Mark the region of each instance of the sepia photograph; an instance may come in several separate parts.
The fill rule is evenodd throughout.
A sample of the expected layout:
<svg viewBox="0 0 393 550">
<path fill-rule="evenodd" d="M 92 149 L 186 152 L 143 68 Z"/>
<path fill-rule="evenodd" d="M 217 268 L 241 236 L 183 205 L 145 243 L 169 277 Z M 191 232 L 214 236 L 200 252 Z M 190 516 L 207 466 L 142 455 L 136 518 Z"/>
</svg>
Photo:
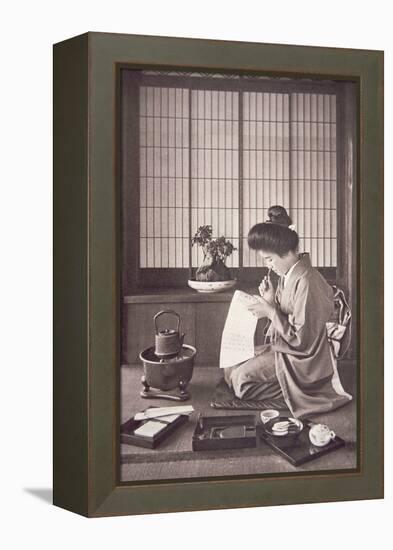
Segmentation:
<svg viewBox="0 0 393 550">
<path fill-rule="evenodd" d="M 143 70 L 120 63 L 117 69 L 117 105 L 116 136 L 118 203 L 120 222 L 120 416 L 120 483 L 296 475 L 359 471 L 359 411 L 362 406 L 359 385 L 358 334 L 358 251 L 359 81 L 315 75 L 264 74 L 245 70 L 237 72 L 174 68 Z"/>
</svg>

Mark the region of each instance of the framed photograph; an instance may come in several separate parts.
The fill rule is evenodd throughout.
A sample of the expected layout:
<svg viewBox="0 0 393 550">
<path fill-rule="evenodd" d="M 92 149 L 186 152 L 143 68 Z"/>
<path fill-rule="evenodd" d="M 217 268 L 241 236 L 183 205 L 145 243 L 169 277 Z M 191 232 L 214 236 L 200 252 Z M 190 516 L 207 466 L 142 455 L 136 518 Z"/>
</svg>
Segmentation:
<svg viewBox="0 0 393 550">
<path fill-rule="evenodd" d="M 88 33 L 54 45 L 54 504 L 90 517 L 376 498 L 383 498 L 383 51 L 357 50 L 98 33 Z"/>
</svg>

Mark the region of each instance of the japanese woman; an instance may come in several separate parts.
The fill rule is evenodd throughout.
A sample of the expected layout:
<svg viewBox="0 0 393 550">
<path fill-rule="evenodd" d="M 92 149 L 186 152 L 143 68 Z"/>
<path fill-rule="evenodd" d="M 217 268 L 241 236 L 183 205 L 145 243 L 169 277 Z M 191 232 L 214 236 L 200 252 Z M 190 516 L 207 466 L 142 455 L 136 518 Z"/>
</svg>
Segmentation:
<svg viewBox="0 0 393 550">
<path fill-rule="evenodd" d="M 225 379 L 238 398 L 278 402 L 289 408 L 295 417 L 331 411 L 349 402 L 352 398 L 342 387 L 337 370 L 336 363 L 327 335 L 326 324 L 331 317 L 334 309 L 333 290 L 316 268 L 312 267 L 309 254 L 299 254 L 299 238 L 285 209 L 280 206 L 273 206 L 268 211 L 269 221 L 252 226 L 248 236 L 249 247 L 261 255 L 269 269 L 269 273 L 259 286 L 260 298 L 248 308 L 257 318 L 268 318 L 270 322 L 267 334 L 269 342 L 257 348 L 255 357 L 241 364 L 225 370 Z M 275 272 L 280 278 L 275 292 L 270 275 L 271 270 Z"/>
</svg>

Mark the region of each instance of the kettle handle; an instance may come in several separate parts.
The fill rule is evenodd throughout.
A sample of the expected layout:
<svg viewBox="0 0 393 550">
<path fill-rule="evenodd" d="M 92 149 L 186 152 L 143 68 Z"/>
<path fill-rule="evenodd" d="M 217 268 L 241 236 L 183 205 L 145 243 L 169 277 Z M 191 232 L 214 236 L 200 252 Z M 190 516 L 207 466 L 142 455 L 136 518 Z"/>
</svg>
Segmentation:
<svg viewBox="0 0 393 550">
<path fill-rule="evenodd" d="M 180 315 L 176 312 L 173 310 L 163 310 L 159 312 L 154 316 L 154 322 L 156 334 L 158 334 L 157 321 L 158 317 L 159 317 L 164 314 L 171 314 L 177 316 L 178 321 L 177 326 L 177 332 L 179 332 L 180 322 Z"/>
</svg>

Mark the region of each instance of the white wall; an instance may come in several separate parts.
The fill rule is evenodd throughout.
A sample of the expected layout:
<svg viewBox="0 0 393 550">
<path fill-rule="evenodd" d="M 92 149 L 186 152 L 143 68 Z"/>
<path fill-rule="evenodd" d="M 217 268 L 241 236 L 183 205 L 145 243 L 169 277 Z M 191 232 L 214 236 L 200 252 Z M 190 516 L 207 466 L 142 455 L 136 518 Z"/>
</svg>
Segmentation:
<svg viewBox="0 0 393 550">
<path fill-rule="evenodd" d="M 49 3 L 37 0 L 33 2 L 8 2 L 2 7 L 0 115 L 2 145 L 0 221 L 2 241 L 1 296 L 1 438 L 2 446 L 1 491 L 1 538 L 8 537 L 3 548 L 117 548 L 121 546 L 153 548 L 198 548 L 209 539 L 223 549 L 250 546 L 295 549 L 316 548 L 332 548 L 332 532 L 338 547 L 368 548 L 384 537 L 391 541 L 391 526 L 392 482 L 391 478 L 392 422 L 392 355 L 388 349 L 386 362 L 387 416 L 387 500 L 379 501 L 251 509 L 94 520 L 86 520 L 51 506 L 31 492 L 46 496 L 51 482 L 51 44 L 88 30 L 341 47 L 386 49 L 386 92 L 387 140 L 386 181 L 391 183 L 392 83 L 392 34 L 387 2 L 382 0 L 371 2 L 332 0 L 328 3 L 284 0 L 278 2 L 248 1 L 147 1 L 142 2 L 73 0 Z M 391 215 L 392 199 L 391 185 L 387 185 L 387 243 L 392 235 Z M 386 282 L 392 279 L 391 262 L 388 256 Z M 391 289 L 387 284 L 386 297 L 391 305 Z M 387 336 L 392 332 L 392 322 L 387 319 Z"/>
</svg>

